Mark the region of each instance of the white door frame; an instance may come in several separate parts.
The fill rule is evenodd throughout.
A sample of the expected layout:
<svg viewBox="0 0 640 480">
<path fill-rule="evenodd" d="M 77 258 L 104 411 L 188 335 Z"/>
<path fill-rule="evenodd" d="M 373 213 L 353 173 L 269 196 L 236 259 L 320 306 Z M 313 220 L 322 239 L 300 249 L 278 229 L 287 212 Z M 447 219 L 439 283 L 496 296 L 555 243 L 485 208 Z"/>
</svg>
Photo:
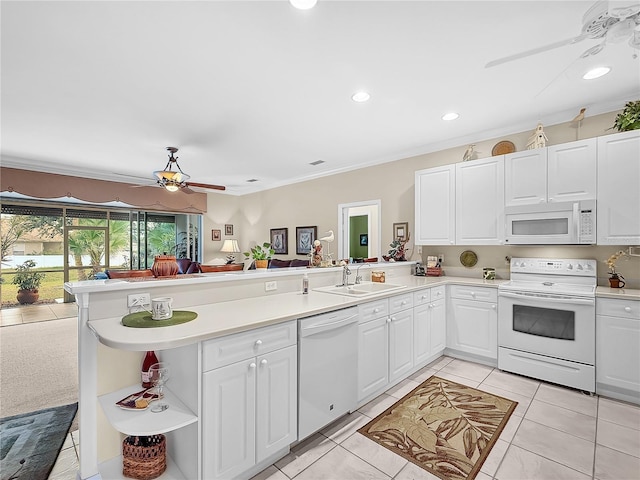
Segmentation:
<svg viewBox="0 0 640 480">
<path fill-rule="evenodd" d="M 370 241 L 374 239 L 375 243 L 370 250 L 370 254 L 381 259 L 381 199 L 348 203 L 338 205 L 338 259 L 342 259 L 347 258 L 347 253 L 349 250 L 349 213 L 351 208 L 372 207 L 372 215 L 376 215 L 377 211 L 377 218 L 373 219 L 369 218 L 368 225 L 368 233 Z"/>
</svg>

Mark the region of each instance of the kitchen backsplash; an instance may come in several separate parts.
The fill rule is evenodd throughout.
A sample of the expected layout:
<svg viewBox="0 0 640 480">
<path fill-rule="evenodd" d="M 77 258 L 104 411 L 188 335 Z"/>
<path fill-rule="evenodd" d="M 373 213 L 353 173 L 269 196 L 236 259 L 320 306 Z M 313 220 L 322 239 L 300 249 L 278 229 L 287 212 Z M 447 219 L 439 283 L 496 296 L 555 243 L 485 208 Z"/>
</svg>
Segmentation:
<svg viewBox="0 0 640 480">
<path fill-rule="evenodd" d="M 605 261 L 614 253 L 620 250 L 628 251 L 628 246 L 564 246 L 422 246 L 422 261 L 426 264 L 427 255 L 444 254 L 443 270 L 445 276 L 454 276 L 478 278 L 482 278 L 482 268 L 487 267 L 492 267 L 496 269 L 496 279 L 510 279 L 510 274 L 509 264 L 504 257 L 574 258 L 579 259 L 593 259 L 597 261 L 598 286 L 608 286 L 608 270 Z M 617 261 L 616 270 L 626 279 L 626 287 L 640 290 L 640 257 L 626 255 Z M 476 253 L 478 258 L 477 264 L 473 267 L 468 268 L 463 266 L 460 261 L 460 254 L 466 250 L 470 250 Z M 420 256 L 416 254 L 412 259 L 420 260 Z"/>
</svg>

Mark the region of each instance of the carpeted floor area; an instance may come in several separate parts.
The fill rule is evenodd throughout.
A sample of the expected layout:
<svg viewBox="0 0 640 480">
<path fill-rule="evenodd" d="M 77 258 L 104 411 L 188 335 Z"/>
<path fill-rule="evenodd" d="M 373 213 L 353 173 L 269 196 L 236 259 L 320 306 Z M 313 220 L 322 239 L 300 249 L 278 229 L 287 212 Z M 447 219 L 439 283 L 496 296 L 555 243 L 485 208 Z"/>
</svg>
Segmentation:
<svg viewBox="0 0 640 480">
<path fill-rule="evenodd" d="M 50 407 L 70 404 L 78 401 L 78 373 L 77 318 L 71 318 L 9 326 L 0 328 L 0 418 L 8 417 Z"/>
</svg>

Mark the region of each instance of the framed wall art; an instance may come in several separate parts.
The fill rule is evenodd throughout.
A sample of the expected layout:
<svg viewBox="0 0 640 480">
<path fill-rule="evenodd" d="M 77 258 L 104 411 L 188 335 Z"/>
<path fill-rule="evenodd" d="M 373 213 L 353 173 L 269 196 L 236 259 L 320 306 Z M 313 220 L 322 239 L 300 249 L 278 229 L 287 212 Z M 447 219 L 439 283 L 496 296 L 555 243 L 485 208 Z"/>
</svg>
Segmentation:
<svg viewBox="0 0 640 480">
<path fill-rule="evenodd" d="M 360 234 L 360 246 L 368 246 L 368 234 Z"/>
<path fill-rule="evenodd" d="M 276 254 L 288 254 L 288 228 L 279 228 L 275 229 L 271 229 L 270 232 L 271 246 L 274 250 Z"/>
<path fill-rule="evenodd" d="M 311 251 L 313 247 L 314 242 L 317 237 L 317 226 L 306 226 L 304 227 L 296 227 L 296 254 L 303 255 L 308 255 Z"/>
<path fill-rule="evenodd" d="M 401 223 L 394 223 L 393 226 L 393 238 L 396 239 L 403 241 L 403 240 L 407 240 L 408 232 L 408 222 L 405 222 Z"/>
<path fill-rule="evenodd" d="M 232 224 L 225 224 L 225 235 L 233 235 L 234 229 Z"/>
<path fill-rule="evenodd" d="M 217 229 L 213 229 L 212 232 L 212 241 L 220 241 L 221 239 L 221 230 Z"/>
</svg>

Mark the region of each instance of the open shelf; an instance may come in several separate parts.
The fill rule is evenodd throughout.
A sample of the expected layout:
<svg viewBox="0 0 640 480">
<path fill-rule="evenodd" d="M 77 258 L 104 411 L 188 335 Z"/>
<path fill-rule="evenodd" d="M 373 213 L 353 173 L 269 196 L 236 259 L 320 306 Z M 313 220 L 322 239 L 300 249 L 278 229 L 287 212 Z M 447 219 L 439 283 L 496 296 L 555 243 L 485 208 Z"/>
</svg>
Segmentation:
<svg viewBox="0 0 640 480">
<path fill-rule="evenodd" d="M 123 475 L 123 460 L 121 455 L 103 462 L 99 466 L 100 475 L 103 479 L 116 480 L 130 480 L 130 478 Z M 158 477 L 155 477 L 159 480 L 186 480 L 186 478 L 168 455 L 167 458 L 167 467 L 164 473 Z"/>
<path fill-rule="evenodd" d="M 99 397 L 100 404 L 111 425 L 118 431 L 127 435 L 140 435 L 144 436 L 169 432 L 197 422 L 199 418 L 165 386 L 164 391 L 165 401 L 170 406 L 167 410 L 157 413 L 153 413 L 150 408 L 141 411 L 123 409 L 116 405 L 117 402 L 126 397 L 141 390 L 140 385 L 133 385 Z"/>
</svg>

